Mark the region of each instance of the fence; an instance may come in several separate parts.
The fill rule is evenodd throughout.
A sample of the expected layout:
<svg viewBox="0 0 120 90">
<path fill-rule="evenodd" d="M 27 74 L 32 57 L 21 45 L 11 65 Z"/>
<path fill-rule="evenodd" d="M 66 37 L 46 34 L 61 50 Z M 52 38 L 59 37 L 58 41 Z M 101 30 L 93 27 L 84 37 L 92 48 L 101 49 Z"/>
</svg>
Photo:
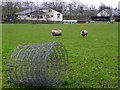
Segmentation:
<svg viewBox="0 0 120 90">
<path fill-rule="evenodd" d="M 58 86 L 62 85 L 65 79 L 66 75 L 67 66 L 67 62 L 68 58 L 66 50 L 62 44 L 57 42 L 49 42 L 51 43 L 46 43 L 38 45 L 28 45 L 18 46 L 11 55 L 10 62 L 9 60 L 8 67 L 8 74 L 10 78 L 11 81 L 15 83 L 28 85 L 35 86 Z"/>
</svg>

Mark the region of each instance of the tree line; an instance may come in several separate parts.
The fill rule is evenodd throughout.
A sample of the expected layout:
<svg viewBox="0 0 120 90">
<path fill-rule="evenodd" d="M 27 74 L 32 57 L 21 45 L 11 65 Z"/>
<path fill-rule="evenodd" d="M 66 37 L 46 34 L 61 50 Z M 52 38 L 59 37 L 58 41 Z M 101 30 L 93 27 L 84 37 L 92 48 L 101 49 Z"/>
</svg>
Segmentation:
<svg viewBox="0 0 120 90">
<path fill-rule="evenodd" d="M 0 7 L 2 7 L 2 17 L 4 21 L 5 19 L 7 23 L 9 21 L 9 17 L 12 16 L 14 21 L 15 19 L 16 21 L 17 15 L 16 17 L 15 13 L 28 9 L 29 8 L 39 9 L 37 8 L 52 8 L 57 10 L 63 13 L 64 19 L 73 19 L 82 20 L 86 20 L 90 19 L 91 16 L 96 16 L 99 11 L 106 9 L 110 11 L 112 10 L 112 7 L 104 5 L 105 4 L 101 4 L 98 9 L 93 5 L 91 5 L 89 6 L 82 3 L 80 2 L 74 1 L 70 2 L 72 3 L 62 2 L 58 0 L 56 0 L 52 2 L 41 2 L 43 3 L 39 2 L 2 2 L 2 5 L 1 3 Z"/>
</svg>

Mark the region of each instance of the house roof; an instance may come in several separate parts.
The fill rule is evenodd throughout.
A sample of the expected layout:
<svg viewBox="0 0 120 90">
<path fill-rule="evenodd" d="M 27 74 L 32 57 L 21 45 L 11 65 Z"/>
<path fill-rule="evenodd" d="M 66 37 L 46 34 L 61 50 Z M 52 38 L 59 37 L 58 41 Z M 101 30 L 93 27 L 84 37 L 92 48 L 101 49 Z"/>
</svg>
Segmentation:
<svg viewBox="0 0 120 90">
<path fill-rule="evenodd" d="M 109 14 L 111 13 L 111 11 L 107 9 L 104 9 L 104 10 L 97 12 L 99 13 L 104 11 Z"/>
<path fill-rule="evenodd" d="M 36 9 L 30 8 L 32 9 L 29 9 L 16 13 L 18 15 L 24 15 L 33 13 L 37 11 L 37 10 L 41 10 L 52 9 L 56 11 L 61 13 L 61 12 L 55 9 L 51 8 L 46 8 Z M 39 12 L 44 13 L 42 11 Z"/>
<path fill-rule="evenodd" d="M 54 8 L 50 8 L 52 9 L 63 14 L 61 11 Z M 48 9 L 49 9 L 49 8 L 48 7 Z"/>
<path fill-rule="evenodd" d="M 104 9 L 104 10 L 99 11 L 97 15 L 98 16 L 110 16 L 112 13 L 112 11 L 108 9 Z"/>
<path fill-rule="evenodd" d="M 18 15 L 23 15 L 32 13 L 36 11 L 36 9 L 31 9 L 33 8 L 29 9 L 16 13 Z"/>
<path fill-rule="evenodd" d="M 40 10 L 43 10 L 52 9 L 58 12 L 63 13 L 59 10 L 54 8 L 48 7 L 44 8 L 40 8 Z"/>
<path fill-rule="evenodd" d="M 33 15 L 36 15 L 41 14 L 41 15 L 45 13 L 45 12 L 38 10 L 39 11 L 33 12 Z"/>
</svg>

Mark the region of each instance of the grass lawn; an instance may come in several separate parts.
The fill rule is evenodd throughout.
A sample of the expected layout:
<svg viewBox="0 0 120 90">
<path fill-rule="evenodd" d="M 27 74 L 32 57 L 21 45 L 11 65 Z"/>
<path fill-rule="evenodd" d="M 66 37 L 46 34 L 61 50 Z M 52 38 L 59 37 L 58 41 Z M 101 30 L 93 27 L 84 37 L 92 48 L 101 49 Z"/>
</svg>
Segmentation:
<svg viewBox="0 0 120 90">
<path fill-rule="evenodd" d="M 7 75 L 7 71 L 8 67 L 7 65 L 10 58 L 10 56 L 12 52 L 18 45 L 27 44 L 40 44 L 46 42 L 51 42 L 55 41 L 60 42 L 65 46 L 68 52 L 68 56 L 69 60 L 68 65 L 67 76 L 65 80 L 65 83 L 60 87 L 71 88 L 114 88 L 118 87 L 118 23 L 111 24 L 109 23 L 92 23 L 90 24 L 3 24 L 2 27 L 2 68 L 3 68 L 2 72 L 3 80 L 3 88 L 18 88 L 22 87 L 27 88 L 29 88 L 23 85 L 18 85 L 10 82 L 9 78 Z M 61 29 L 63 32 L 63 36 L 54 38 L 51 35 L 51 30 L 54 29 Z M 82 38 L 84 37 L 80 36 L 80 30 L 83 29 L 87 29 L 88 31 L 88 37 L 86 38 Z"/>
</svg>

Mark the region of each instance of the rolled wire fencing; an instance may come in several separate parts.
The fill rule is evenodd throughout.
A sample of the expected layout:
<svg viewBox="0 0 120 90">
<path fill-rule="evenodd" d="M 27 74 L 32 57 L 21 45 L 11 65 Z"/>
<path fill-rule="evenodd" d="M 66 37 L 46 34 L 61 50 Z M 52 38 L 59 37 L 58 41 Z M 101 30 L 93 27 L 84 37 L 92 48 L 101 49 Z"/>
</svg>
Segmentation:
<svg viewBox="0 0 120 90">
<path fill-rule="evenodd" d="M 10 62 L 9 60 L 8 67 L 8 74 L 12 82 L 22 84 L 34 86 L 59 86 L 63 84 L 66 76 L 67 65 L 68 57 L 67 52 L 63 45 L 61 43 L 55 42 L 48 42 L 50 43 L 45 43 L 38 45 L 22 45 L 17 47 L 11 55 Z"/>
</svg>

